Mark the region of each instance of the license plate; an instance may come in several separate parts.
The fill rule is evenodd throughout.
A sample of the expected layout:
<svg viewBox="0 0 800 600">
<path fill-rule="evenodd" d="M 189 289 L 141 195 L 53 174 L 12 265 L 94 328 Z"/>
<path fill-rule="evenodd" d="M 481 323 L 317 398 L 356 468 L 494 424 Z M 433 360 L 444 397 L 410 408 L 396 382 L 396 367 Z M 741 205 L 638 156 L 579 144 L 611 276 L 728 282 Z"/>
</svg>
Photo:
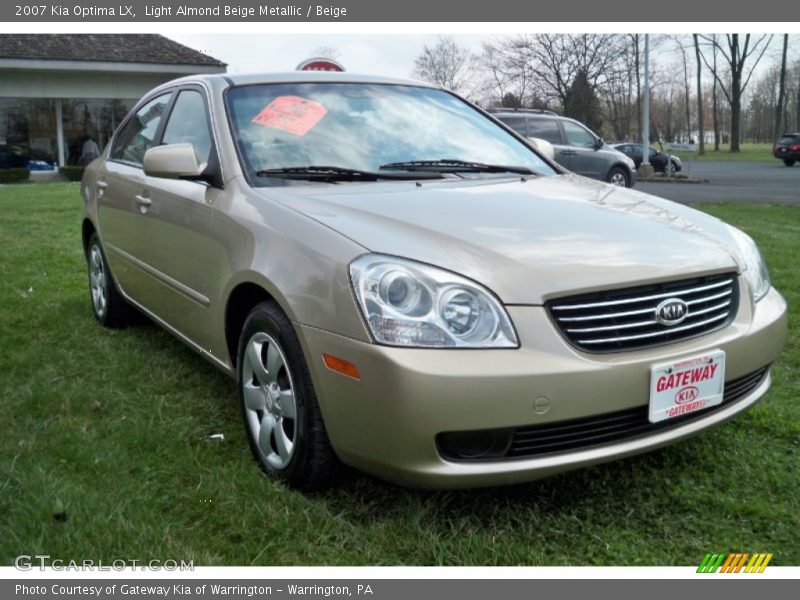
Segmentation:
<svg viewBox="0 0 800 600">
<path fill-rule="evenodd" d="M 688 414 L 721 404 L 723 397 L 725 362 L 725 354 L 722 350 L 670 363 L 665 363 L 652 366 L 650 381 L 649 421 L 654 423 Z"/>
</svg>

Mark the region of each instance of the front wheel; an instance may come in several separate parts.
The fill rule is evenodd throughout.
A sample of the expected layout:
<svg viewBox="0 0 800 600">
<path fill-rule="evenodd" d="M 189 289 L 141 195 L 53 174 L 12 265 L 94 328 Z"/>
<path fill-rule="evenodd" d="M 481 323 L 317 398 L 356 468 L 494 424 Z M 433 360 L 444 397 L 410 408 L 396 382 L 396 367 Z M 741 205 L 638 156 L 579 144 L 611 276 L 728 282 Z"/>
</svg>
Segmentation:
<svg viewBox="0 0 800 600">
<path fill-rule="evenodd" d="M 240 339 L 238 355 L 239 394 L 242 416 L 253 456 L 267 474 L 284 482 L 291 487 L 306 491 L 315 491 L 331 486 L 341 471 L 341 465 L 329 441 L 304 356 L 292 324 L 275 302 L 264 302 L 255 307 L 246 319 Z"/>
<path fill-rule="evenodd" d="M 607 176 L 607 182 L 613 185 L 623 187 L 628 187 L 628 176 L 624 169 L 620 167 L 613 167 L 609 172 Z"/>
<path fill-rule="evenodd" d="M 783 159 L 784 164 L 788 167 L 792 167 L 795 163 L 796 161 L 793 159 Z"/>
</svg>

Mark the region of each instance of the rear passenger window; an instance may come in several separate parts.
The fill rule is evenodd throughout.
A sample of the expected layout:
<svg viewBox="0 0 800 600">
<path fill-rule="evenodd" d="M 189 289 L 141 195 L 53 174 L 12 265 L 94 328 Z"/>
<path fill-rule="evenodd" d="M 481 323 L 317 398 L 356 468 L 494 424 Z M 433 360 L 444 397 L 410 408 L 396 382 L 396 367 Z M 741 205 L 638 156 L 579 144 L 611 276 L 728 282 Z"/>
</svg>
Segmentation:
<svg viewBox="0 0 800 600">
<path fill-rule="evenodd" d="M 145 152 L 154 145 L 154 141 L 160 124 L 161 118 L 169 103 L 171 93 L 167 93 L 152 100 L 140 108 L 128 122 L 120 134 L 115 138 L 110 157 L 114 159 L 138 165 L 142 164 Z"/>
<path fill-rule="evenodd" d="M 164 132 L 162 144 L 191 143 L 199 162 L 208 162 L 212 144 L 212 139 L 209 127 L 204 99 L 200 92 L 193 90 L 185 90 L 180 92 L 172 110 Z"/>
<path fill-rule="evenodd" d="M 553 119 L 547 119 L 528 117 L 528 136 L 543 139 L 553 144 L 562 144 L 561 134 L 557 122 Z"/>
<path fill-rule="evenodd" d="M 526 121 L 524 116 L 505 116 L 500 118 L 501 121 L 518 133 L 523 136 L 527 136 L 526 127 Z"/>
</svg>

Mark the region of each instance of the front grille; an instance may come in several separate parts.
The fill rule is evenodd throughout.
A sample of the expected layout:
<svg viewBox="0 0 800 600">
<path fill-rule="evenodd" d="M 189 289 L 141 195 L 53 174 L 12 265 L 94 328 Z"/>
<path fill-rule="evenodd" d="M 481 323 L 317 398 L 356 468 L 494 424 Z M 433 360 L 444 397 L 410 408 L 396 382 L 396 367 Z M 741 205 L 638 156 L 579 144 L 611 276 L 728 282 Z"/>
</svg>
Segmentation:
<svg viewBox="0 0 800 600">
<path fill-rule="evenodd" d="M 722 328 L 731 322 L 738 307 L 738 286 L 735 274 L 725 274 L 616 290 L 605 291 L 552 300 L 546 304 L 549 315 L 558 328 L 571 344 L 586 352 L 617 352 L 643 348 L 691 338 Z M 656 320 L 656 309 L 661 302 L 672 298 L 683 300 L 688 306 L 688 314 L 681 323 L 670 326 L 662 324 Z"/>
<path fill-rule="evenodd" d="M 725 383 L 722 404 L 679 417 L 655 423 L 648 421 L 649 409 L 647 405 L 621 411 L 548 424 L 520 427 L 512 430 L 510 444 L 502 456 L 494 456 L 471 460 L 490 460 L 522 458 L 561 453 L 589 448 L 649 435 L 676 427 L 706 416 L 741 400 L 752 392 L 765 378 L 769 368 L 765 366 L 751 373 Z M 464 458 L 443 451 L 440 444 L 440 451 L 448 460 L 464 460 Z"/>
</svg>

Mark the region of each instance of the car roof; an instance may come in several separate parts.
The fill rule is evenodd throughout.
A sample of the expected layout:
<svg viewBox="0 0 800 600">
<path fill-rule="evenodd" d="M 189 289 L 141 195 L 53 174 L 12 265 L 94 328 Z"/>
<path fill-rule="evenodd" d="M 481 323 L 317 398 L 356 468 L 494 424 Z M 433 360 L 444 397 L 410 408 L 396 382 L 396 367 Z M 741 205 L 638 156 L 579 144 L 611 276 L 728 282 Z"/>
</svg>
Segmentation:
<svg viewBox="0 0 800 600">
<path fill-rule="evenodd" d="M 501 115 L 505 116 L 512 115 L 516 116 L 521 115 L 541 115 L 553 117 L 562 117 L 554 111 L 547 109 L 514 108 L 500 107 L 490 107 L 485 109 L 488 113 L 495 115 Z"/>
<path fill-rule="evenodd" d="M 218 74 L 189 76 L 169 82 L 169 84 L 196 82 L 200 81 L 219 84 L 223 82 L 228 85 L 238 86 L 279 83 L 296 83 L 321 82 L 381 84 L 398 85 L 411 85 L 420 87 L 437 88 L 437 86 L 426 82 L 410 79 L 344 72 L 322 71 L 291 71 L 287 72 L 235 74 L 222 73 Z"/>
</svg>

